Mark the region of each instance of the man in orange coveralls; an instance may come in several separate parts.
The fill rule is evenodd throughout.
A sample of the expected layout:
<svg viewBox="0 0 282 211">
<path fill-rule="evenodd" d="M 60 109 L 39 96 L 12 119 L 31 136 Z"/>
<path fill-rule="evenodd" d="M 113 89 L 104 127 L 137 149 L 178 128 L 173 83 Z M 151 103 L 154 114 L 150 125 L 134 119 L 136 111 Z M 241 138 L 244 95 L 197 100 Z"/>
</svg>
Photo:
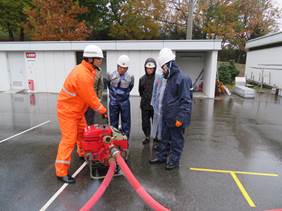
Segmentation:
<svg viewBox="0 0 282 211">
<path fill-rule="evenodd" d="M 58 119 L 62 137 L 59 146 L 55 164 L 56 174 L 58 179 L 66 183 L 74 183 L 75 179 L 69 175 L 68 171 L 70 167 L 72 151 L 77 143 L 77 152 L 80 157 L 84 157 L 84 153 L 81 148 L 81 144 L 84 128 L 87 126 L 84 118 L 84 114 L 88 107 L 90 107 L 95 111 L 101 114 L 105 118 L 107 118 L 107 110 L 100 102 L 93 88 L 94 81 L 97 67 L 102 62 L 103 56 L 102 50 L 98 46 L 92 45 L 88 45 L 84 50 L 83 57 L 83 61 L 71 71 L 67 77 L 61 90 L 58 96 L 57 105 L 57 109 Z"/>
</svg>

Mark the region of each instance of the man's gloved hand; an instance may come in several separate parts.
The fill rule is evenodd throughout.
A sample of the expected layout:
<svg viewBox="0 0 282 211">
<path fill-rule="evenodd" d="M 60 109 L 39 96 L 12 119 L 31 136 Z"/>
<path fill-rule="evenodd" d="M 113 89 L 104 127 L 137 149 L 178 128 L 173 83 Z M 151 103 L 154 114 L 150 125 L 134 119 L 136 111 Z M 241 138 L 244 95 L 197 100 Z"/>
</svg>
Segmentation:
<svg viewBox="0 0 282 211">
<path fill-rule="evenodd" d="M 181 127 L 183 124 L 181 121 L 177 120 L 176 119 L 175 126 L 177 127 Z"/>
<path fill-rule="evenodd" d="M 108 120 L 108 116 L 106 111 L 103 115 L 102 113 L 102 118 Z"/>
</svg>

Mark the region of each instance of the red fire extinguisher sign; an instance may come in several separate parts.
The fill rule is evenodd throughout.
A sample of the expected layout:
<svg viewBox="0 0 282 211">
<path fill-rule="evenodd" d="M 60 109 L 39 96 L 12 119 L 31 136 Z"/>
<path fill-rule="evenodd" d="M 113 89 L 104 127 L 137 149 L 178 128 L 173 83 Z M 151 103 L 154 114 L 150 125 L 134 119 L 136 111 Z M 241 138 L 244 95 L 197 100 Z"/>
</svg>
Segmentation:
<svg viewBox="0 0 282 211">
<path fill-rule="evenodd" d="M 32 79 L 28 80 L 28 86 L 29 90 L 34 91 L 34 80 L 30 80 Z"/>
</svg>

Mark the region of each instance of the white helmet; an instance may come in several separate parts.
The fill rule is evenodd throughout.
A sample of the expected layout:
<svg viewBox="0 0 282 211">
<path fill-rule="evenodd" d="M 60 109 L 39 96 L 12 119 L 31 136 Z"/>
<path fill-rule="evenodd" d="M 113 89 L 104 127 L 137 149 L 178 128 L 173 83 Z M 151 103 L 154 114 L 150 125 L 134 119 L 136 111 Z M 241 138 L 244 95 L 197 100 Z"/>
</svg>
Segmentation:
<svg viewBox="0 0 282 211">
<path fill-rule="evenodd" d="M 83 57 L 90 58 L 105 58 L 103 57 L 103 53 L 101 49 L 101 48 L 95 45 L 91 44 L 91 45 L 86 46 L 83 53 Z"/>
<path fill-rule="evenodd" d="M 156 67 L 155 63 L 151 62 L 147 62 L 145 66 L 147 68 L 156 68 Z"/>
<path fill-rule="evenodd" d="M 126 55 L 122 55 L 118 58 L 117 63 L 118 65 L 122 67 L 126 67 L 125 68 L 129 66 L 129 62 L 130 60 L 128 56 Z"/>
<path fill-rule="evenodd" d="M 163 48 L 159 53 L 158 62 L 161 68 L 164 64 L 165 64 L 173 60 L 175 60 L 175 56 L 170 48 Z"/>
</svg>

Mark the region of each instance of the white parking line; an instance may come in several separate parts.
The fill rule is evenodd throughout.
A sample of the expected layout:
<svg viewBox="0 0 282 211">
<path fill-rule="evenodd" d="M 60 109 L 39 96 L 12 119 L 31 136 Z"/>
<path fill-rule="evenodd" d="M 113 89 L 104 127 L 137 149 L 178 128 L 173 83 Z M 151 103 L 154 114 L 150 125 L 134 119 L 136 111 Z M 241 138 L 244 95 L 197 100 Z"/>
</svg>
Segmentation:
<svg viewBox="0 0 282 211">
<path fill-rule="evenodd" d="M 39 127 L 51 122 L 49 119 L 48 121 L 46 121 L 42 123 L 30 128 L 19 133 L 7 138 L 0 141 L 0 144 L 11 139 L 20 135 L 27 132 Z"/>
<path fill-rule="evenodd" d="M 69 184 L 68 183 L 64 183 L 60 189 L 50 198 L 47 202 L 39 211 L 45 211 L 53 202 L 61 193 Z M 87 164 L 86 160 L 76 171 L 76 172 L 71 176 L 75 178 L 80 172 Z"/>
</svg>

